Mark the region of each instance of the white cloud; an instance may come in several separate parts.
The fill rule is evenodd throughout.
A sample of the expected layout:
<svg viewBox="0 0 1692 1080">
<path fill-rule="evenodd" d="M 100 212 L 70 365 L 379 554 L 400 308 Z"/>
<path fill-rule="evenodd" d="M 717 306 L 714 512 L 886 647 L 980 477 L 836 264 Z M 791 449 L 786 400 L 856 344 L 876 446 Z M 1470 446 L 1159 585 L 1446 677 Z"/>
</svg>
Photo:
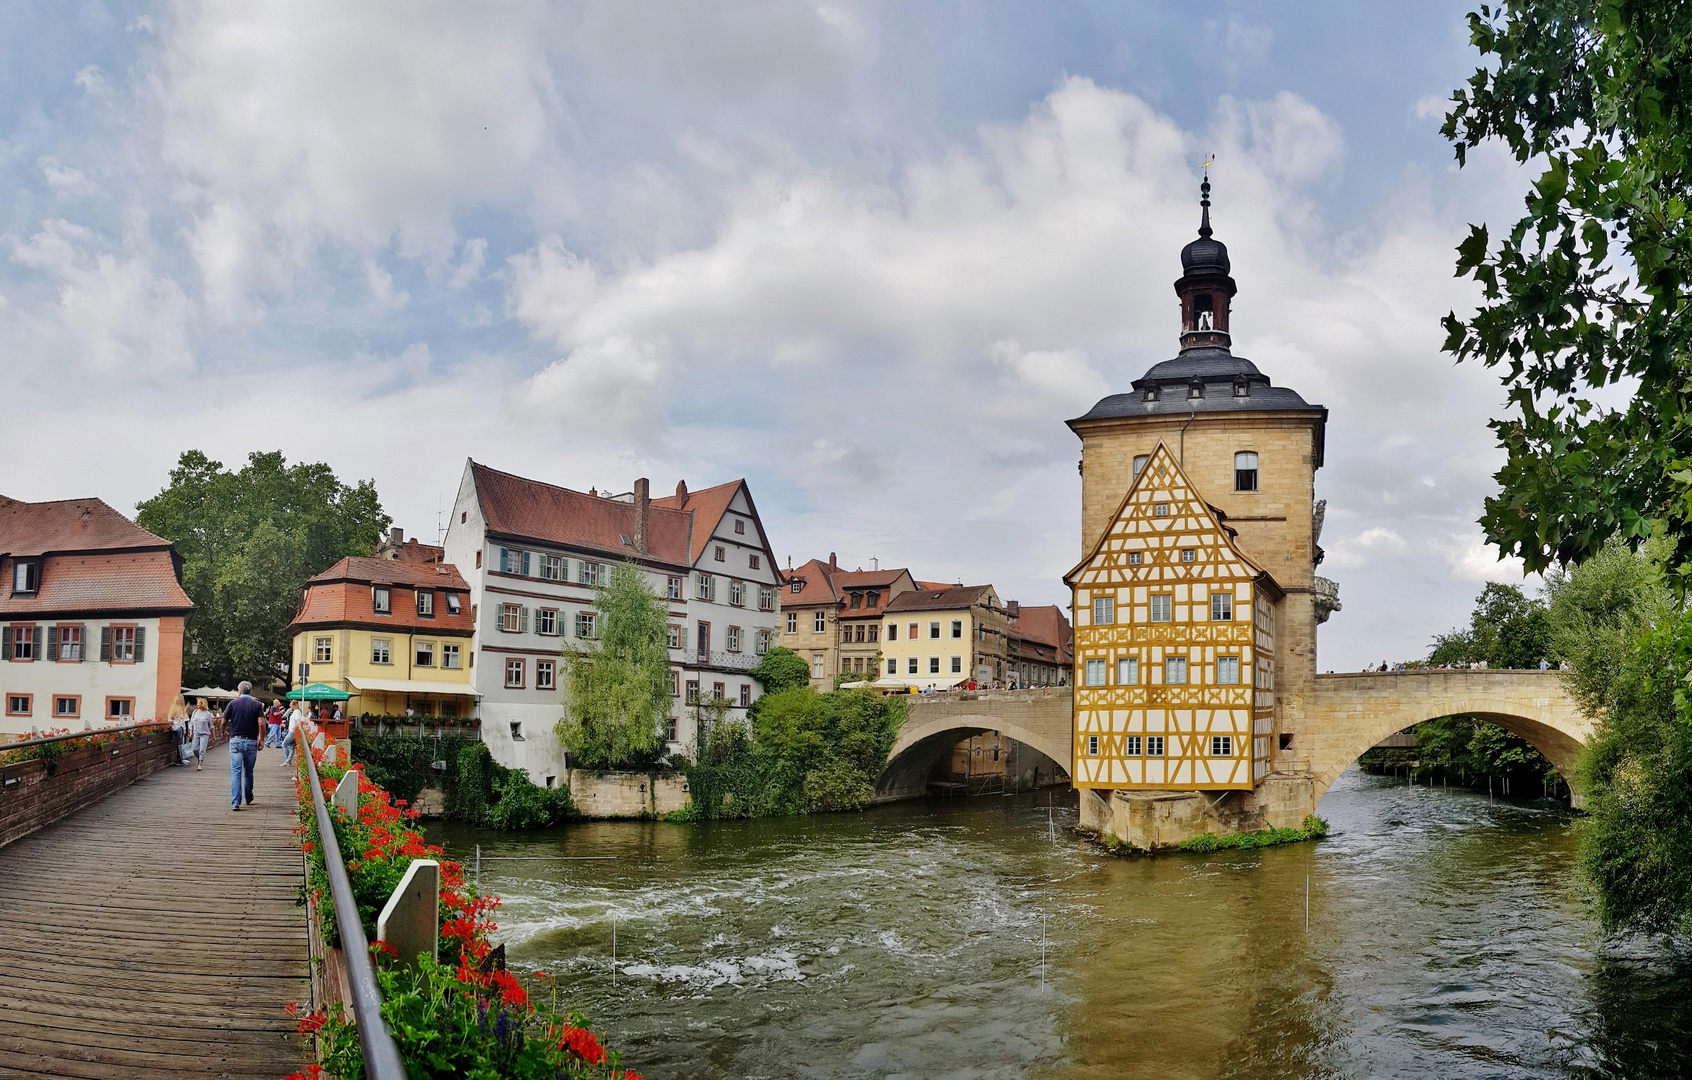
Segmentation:
<svg viewBox="0 0 1692 1080">
<path fill-rule="evenodd" d="M 448 282 L 448 288 L 455 291 L 465 288 L 479 278 L 486 261 L 487 242 L 486 238 L 473 238 L 465 243 L 459 264 L 455 269 Z"/>
<path fill-rule="evenodd" d="M 1538 575 L 1526 575 L 1522 560 L 1513 556 L 1501 559 L 1499 548 L 1486 542 L 1478 532 L 1446 534 L 1439 539 L 1437 552 L 1455 579 L 1475 583 L 1496 582 L 1519 585 L 1538 583 Z"/>
<path fill-rule="evenodd" d="M 649 442 L 661 436 L 668 383 L 666 368 L 669 346 L 665 339 L 648 340 L 614 337 L 592 346 L 582 346 L 529 379 L 515 394 L 511 406 L 523 415 L 613 439 Z"/>
<path fill-rule="evenodd" d="M 1409 550 L 1409 545 L 1399 533 L 1392 529 L 1380 526 L 1375 526 L 1366 529 L 1354 536 L 1341 539 L 1328 548 L 1328 557 L 1324 565 L 1336 569 L 1358 569 L 1383 559 L 1401 556 Z"/>
<path fill-rule="evenodd" d="M 43 156 L 37 163 L 49 187 L 56 195 L 74 198 L 92 197 L 102 194 L 99 186 L 89 179 L 81 169 L 62 165 L 52 156 Z"/>
</svg>

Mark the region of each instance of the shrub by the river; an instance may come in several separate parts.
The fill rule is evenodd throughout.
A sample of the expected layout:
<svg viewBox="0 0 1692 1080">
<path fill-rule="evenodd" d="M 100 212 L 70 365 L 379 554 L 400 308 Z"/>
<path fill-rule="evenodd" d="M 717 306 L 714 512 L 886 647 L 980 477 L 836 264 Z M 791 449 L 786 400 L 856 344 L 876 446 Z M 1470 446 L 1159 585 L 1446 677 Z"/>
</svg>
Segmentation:
<svg viewBox="0 0 1692 1080">
<path fill-rule="evenodd" d="M 1201 853 L 1237 849 L 1254 849 L 1302 842 L 1325 836 L 1330 828 L 1326 821 L 1314 815 L 1307 815 L 1301 828 L 1280 828 L 1233 834 L 1205 834 L 1182 841 L 1177 846 L 1179 851 Z"/>
<path fill-rule="evenodd" d="M 819 693 L 803 684 L 763 695 L 750 710 L 751 725 L 722 718 L 722 710 L 702 710 L 699 760 L 686 767 L 690 797 L 689 807 L 671 816 L 673 821 L 785 815 L 813 812 L 859 810 L 868 804 L 906 713 L 906 703 L 897 697 L 883 697 L 865 689 Z"/>
<path fill-rule="evenodd" d="M 426 786 L 443 790 L 446 818 L 506 830 L 542 827 L 571 819 L 576 812 L 566 787 L 544 788 L 533 783 L 524 770 L 507 768 L 494 761 L 486 745 L 477 738 L 458 735 L 419 738 L 413 734 L 388 732 L 378 735 L 360 728 L 353 733 L 352 752 L 369 779 L 409 805 Z M 444 768 L 433 767 L 438 760 Z"/>
<path fill-rule="evenodd" d="M 332 806 L 333 826 L 371 950 L 382 995 L 382 1012 L 411 1080 L 477 1077 L 486 1080 L 641 1080 L 598 1042 L 582 1017 L 533 1002 L 517 978 L 491 959 L 496 897 L 482 894 L 466 881 L 462 867 L 405 824 L 416 813 L 361 774 L 357 815 L 350 817 Z M 392 948 L 376 942 L 376 915 L 415 858 L 438 859 L 441 877 L 438 963 L 421 957 L 415 966 L 399 964 Z M 301 1012 L 297 1004 L 288 1006 L 301 1034 L 316 1034 L 320 1061 L 288 1080 L 310 1080 L 327 1075 L 348 1080 L 365 1075 L 357 1030 L 336 1011 Z M 295 780 L 301 826 L 295 831 L 308 858 L 308 885 L 325 942 L 334 946 L 339 940 L 304 759 Z M 322 784 L 331 791 L 345 774 L 345 767 L 323 763 L 321 751 L 312 750 Z"/>
</svg>

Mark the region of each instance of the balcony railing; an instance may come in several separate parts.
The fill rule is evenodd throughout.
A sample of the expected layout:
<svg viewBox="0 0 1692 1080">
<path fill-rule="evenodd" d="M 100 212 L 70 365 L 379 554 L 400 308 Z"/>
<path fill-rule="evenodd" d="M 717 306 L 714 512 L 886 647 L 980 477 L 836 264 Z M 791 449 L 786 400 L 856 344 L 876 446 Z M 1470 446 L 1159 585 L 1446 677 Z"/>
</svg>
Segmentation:
<svg viewBox="0 0 1692 1080">
<path fill-rule="evenodd" d="M 761 658 L 751 653 L 699 649 L 692 654 L 695 662 L 700 665 L 720 668 L 736 671 L 749 671 L 757 666 Z"/>
</svg>

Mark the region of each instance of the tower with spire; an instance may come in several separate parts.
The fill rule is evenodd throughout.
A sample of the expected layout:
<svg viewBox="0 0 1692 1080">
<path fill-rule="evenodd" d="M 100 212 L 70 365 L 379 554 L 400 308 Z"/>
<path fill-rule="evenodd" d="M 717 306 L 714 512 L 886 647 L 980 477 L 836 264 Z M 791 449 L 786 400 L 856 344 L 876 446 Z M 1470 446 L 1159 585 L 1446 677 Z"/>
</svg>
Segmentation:
<svg viewBox="0 0 1692 1080">
<path fill-rule="evenodd" d="M 1075 591 L 1076 729 L 1074 778 L 1083 791 L 1083 816 L 1108 817 L 1113 798 L 1154 790 L 1164 800 L 1181 791 L 1233 791 L 1232 810 L 1279 824 L 1296 824 L 1312 807 L 1308 749 L 1300 738 L 1314 686 L 1317 623 L 1338 607 L 1331 584 L 1318 580 L 1320 513 L 1314 490 L 1315 472 L 1323 463 L 1326 409 L 1273 382 L 1251 361 L 1232 352 L 1231 309 L 1237 290 L 1227 246 L 1213 234 L 1208 169 L 1200 186 L 1199 234 L 1180 251 L 1178 352 L 1068 424 L 1081 441 L 1083 561 L 1066 579 Z M 1246 773 L 1221 768 L 1212 752 L 1227 749 L 1250 764 Z M 1148 756 L 1154 745 L 1168 757 L 1178 744 L 1188 756 L 1186 771 Z M 1248 704 L 1220 711 L 1215 703 L 1243 695 L 1230 680 L 1238 667 Z M 1109 762 L 1085 760 L 1094 744 L 1118 756 Z M 1235 590 L 1231 601 L 1209 599 L 1218 590 Z"/>
</svg>

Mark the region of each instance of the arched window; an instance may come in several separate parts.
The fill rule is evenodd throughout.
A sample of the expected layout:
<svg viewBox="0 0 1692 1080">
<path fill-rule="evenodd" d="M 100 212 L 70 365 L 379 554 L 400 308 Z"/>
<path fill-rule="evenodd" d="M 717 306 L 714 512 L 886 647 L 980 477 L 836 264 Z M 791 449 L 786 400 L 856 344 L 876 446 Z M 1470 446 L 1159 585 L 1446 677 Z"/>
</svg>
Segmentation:
<svg viewBox="0 0 1692 1080">
<path fill-rule="evenodd" d="M 1200 381 L 1194 381 L 1188 386 L 1188 399 L 1200 399 L 1204 397 L 1204 384 Z"/>
<path fill-rule="evenodd" d="M 1149 461 L 1149 455 L 1136 455 L 1133 460 L 1133 474 L 1136 478 L 1143 470 Z"/>
<path fill-rule="evenodd" d="M 1235 465 L 1235 491 L 1258 491 L 1258 455 L 1254 452 L 1237 452 L 1234 459 Z"/>
</svg>

